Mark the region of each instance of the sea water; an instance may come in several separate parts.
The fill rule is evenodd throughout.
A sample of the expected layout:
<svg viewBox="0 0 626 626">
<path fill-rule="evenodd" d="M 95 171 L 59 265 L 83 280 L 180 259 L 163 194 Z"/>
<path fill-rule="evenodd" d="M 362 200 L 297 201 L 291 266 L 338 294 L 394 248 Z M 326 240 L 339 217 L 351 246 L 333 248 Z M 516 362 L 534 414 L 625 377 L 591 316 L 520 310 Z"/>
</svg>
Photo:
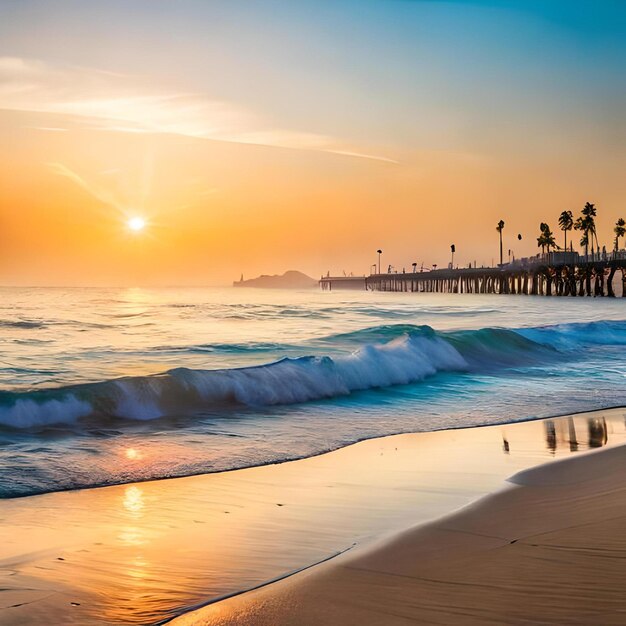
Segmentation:
<svg viewBox="0 0 626 626">
<path fill-rule="evenodd" d="M 626 299 L 486 295 L 294 291 L 213 288 L 175 289 L 4 288 L 0 290 L 0 498 L 232 469 L 309 456 L 363 439 L 389 434 L 493 424 L 626 404 Z"/>
</svg>

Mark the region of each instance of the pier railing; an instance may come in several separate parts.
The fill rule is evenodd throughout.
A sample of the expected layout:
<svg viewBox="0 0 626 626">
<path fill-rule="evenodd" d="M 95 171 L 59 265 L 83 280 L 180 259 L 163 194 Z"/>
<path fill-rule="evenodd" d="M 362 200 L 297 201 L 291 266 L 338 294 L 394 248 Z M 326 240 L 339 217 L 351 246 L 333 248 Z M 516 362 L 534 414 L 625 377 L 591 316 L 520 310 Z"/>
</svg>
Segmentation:
<svg viewBox="0 0 626 626">
<path fill-rule="evenodd" d="M 539 254 L 535 256 L 514 260 L 509 263 L 503 264 L 502 268 L 517 268 L 522 267 L 529 268 L 546 265 L 551 266 L 578 265 L 592 263 L 607 263 L 613 261 L 622 261 L 626 260 L 626 250 L 610 251 L 600 251 L 583 255 L 576 252 L 564 251 L 558 251 L 547 253 Z"/>
</svg>

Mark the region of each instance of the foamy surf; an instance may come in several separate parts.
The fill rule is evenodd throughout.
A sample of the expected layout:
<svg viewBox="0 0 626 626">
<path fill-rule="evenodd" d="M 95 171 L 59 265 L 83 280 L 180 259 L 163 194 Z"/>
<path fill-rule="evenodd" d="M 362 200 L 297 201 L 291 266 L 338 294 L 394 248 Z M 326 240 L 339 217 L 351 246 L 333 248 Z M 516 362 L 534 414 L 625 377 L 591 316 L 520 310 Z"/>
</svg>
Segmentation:
<svg viewBox="0 0 626 626">
<path fill-rule="evenodd" d="M 0 329 L 0 498 L 254 466 L 312 455 L 367 438 L 390 434 L 492 424 L 625 404 L 623 346 L 626 341 L 623 300 L 601 302 L 606 321 L 597 321 L 599 301 L 551 299 L 354 293 L 340 294 L 264 292 L 240 293 L 235 290 L 151 290 L 139 293 L 120 290 L 7 290 Z"/>
<path fill-rule="evenodd" d="M 438 333 L 428 326 L 386 325 L 330 338 L 326 341 L 352 343 L 364 339 L 379 342 L 365 344 L 348 354 L 287 358 L 257 366 L 229 369 L 205 370 L 178 368 L 152 376 L 127 377 L 106 381 L 34 391 L 0 393 L 0 424 L 10 428 L 23 429 L 62 423 L 74 423 L 85 417 L 111 417 L 132 420 L 148 420 L 170 416 L 178 416 L 198 410 L 219 410 L 234 406 L 257 407 L 295 404 L 350 395 L 359 391 L 416 383 L 441 372 L 488 371 L 495 367 L 528 365 L 541 359 L 554 358 L 555 350 L 550 346 L 534 341 L 513 330 L 491 329 Z"/>
</svg>

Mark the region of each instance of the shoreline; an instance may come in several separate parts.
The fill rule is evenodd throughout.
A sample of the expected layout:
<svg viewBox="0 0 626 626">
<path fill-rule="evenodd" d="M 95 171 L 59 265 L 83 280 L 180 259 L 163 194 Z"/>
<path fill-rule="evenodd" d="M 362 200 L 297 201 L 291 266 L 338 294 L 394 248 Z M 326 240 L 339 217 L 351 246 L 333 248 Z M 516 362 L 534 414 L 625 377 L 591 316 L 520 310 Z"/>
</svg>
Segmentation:
<svg viewBox="0 0 626 626">
<path fill-rule="evenodd" d="M 357 623 L 367 625 L 418 623 L 449 625 L 451 619 L 463 619 L 463 624 L 502 623 L 586 623 L 621 624 L 626 613 L 626 600 L 621 591 L 620 554 L 626 550 L 626 540 L 621 532 L 626 514 L 626 444 L 617 447 L 600 449 L 515 473 L 500 489 L 434 521 L 418 525 L 334 559 L 257 588 L 205 606 L 164 622 L 176 626 L 215 626 L 254 623 L 259 626 Z M 591 604 L 583 587 L 575 587 L 574 580 L 585 580 L 594 593 Z M 610 583 L 600 590 L 597 580 L 586 578 L 587 568 L 593 568 L 593 576 Z M 533 608 L 514 602 L 522 597 L 533 597 Z M 570 591 L 566 599 L 554 601 Z M 541 588 L 545 582 L 549 593 Z"/>
<path fill-rule="evenodd" d="M 269 467 L 311 459 L 345 449 L 363 442 L 381 440 L 402 435 L 418 435 L 428 433 L 455 432 L 461 430 L 469 430 L 495 427 L 551 420 L 557 420 L 569 417 L 575 417 L 607 411 L 626 410 L 626 405 L 609 406 L 556 414 L 556 415 L 525 417 L 505 422 L 489 423 L 483 423 L 472 425 L 446 426 L 445 428 L 420 431 L 411 430 L 403 431 L 396 431 L 384 434 L 365 437 L 331 448 L 303 456 L 290 457 L 278 460 L 210 471 L 202 471 L 195 473 L 190 473 L 149 478 L 136 478 L 123 482 L 116 482 L 71 488 L 53 489 L 46 491 L 8 496 L 0 495 L 0 502 L 44 496 L 51 494 L 80 492 L 136 484 L 141 484 L 215 475 L 265 467 Z"/>
<path fill-rule="evenodd" d="M 230 598 L 247 596 L 251 588 L 268 588 L 299 576 L 296 572 L 313 571 L 342 560 L 384 539 L 393 537 L 418 524 L 428 524 L 502 488 L 506 479 L 524 469 L 589 449 L 626 443 L 625 408 L 494 425 L 392 435 L 361 441 L 327 453 L 294 461 L 173 479 L 59 492 L 4 500 L 0 529 L 8 538 L 0 555 L 1 617 L 10 625 L 36 624 L 52 616 L 67 624 L 166 623 L 212 602 L 219 607 Z M 64 511 L 71 511 L 71 523 L 66 523 Z"/>
<path fill-rule="evenodd" d="M 161 621 L 154 622 L 153 626 L 160 626 L 173 623 L 180 618 L 209 606 L 235 598 L 264 588 L 275 584 L 307 571 L 308 570 L 319 567 L 348 553 L 358 546 L 354 543 L 343 550 L 328 556 L 318 561 L 289 572 L 279 575 L 274 578 L 261 582 L 253 587 L 237 590 L 227 594 L 213 598 L 205 602 L 198 603 L 197 605 L 185 608 L 181 613 L 173 617 L 169 617 Z"/>
</svg>

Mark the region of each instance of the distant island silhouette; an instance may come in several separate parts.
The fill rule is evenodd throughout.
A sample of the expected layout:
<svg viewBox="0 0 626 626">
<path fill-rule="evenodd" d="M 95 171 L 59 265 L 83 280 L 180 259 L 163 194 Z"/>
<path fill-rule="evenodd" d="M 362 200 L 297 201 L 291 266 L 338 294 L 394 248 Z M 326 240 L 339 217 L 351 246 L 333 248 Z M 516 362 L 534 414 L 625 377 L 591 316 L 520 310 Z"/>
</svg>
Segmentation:
<svg viewBox="0 0 626 626">
<path fill-rule="evenodd" d="M 295 270 L 290 270 L 281 275 L 262 275 L 256 278 L 245 280 L 242 275 L 240 281 L 233 281 L 233 287 L 275 288 L 282 289 L 301 289 L 317 287 L 318 281 L 303 273 Z"/>
</svg>

